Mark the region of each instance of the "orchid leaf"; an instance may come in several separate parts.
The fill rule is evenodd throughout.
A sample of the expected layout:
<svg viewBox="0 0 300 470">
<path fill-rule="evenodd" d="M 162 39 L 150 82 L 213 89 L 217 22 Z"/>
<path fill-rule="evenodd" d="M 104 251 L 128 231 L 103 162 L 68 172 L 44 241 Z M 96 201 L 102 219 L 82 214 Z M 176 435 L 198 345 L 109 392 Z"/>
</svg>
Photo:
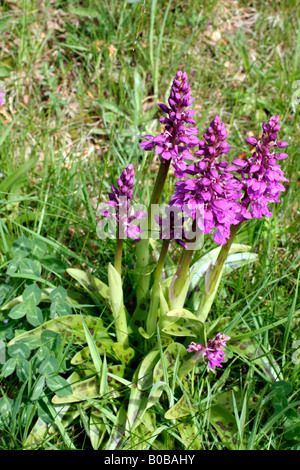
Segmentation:
<svg viewBox="0 0 300 470">
<path fill-rule="evenodd" d="M 94 450 L 98 450 L 103 440 L 106 433 L 106 427 L 104 421 L 103 423 L 103 418 L 102 414 L 98 409 L 94 407 L 91 412 L 89 422 L 89 434 L 92 446 Z"/>
<path fill-rule="evenodd" d="M 238 450 L 238 441 L 237 439 L 238 435 L 238 431 L 236 423 L 235 416 L 224 407 L 220 405 L 213 405 L 209 411 L 209 421 L 218 433 L 221 440 L 225 447 L 230 450 Z"/>
<path fill-rule="evenodd" d="M 197 329 L 196 328 L 192 321 L 190 321 L 185 318 L 179 318 L 174 322 L 170 323 L 165 326 L 162 330 L 165 333 L 174 336 L 193 337 L 197 337 L 198 335 L 193 330 Z"/>
<path fill-rule="evenodd" d="M 162 322 L 162 331 L 170 335 L 177 336 L 198 337 L 202 334 L 203 326 L 202 322 L 199 321 L 196 316 L 186 309 L 181 308 L 172 310 L 166 313 Z"/>
<path fill-rule="evenodd" d="M 72 382 L 77 379 L 76 375 L 71 376 L 73 380 L 68 379 L 68 383 L 72 385 L 72 394 L 62 397 L 55 395 L 52 399 L 52 403 L 56 404 L 73 403 L 87 400 L 97 398 L 101 396 L 100 389 L 101 378 L 96 375 L 94 370 L 94 375 L 84 380 Z M 108 372 L 108 382 L 111 390 L 113 390 L 119 386 L 119 383 L 114 378 L 109 376 L 110 373 L 114 375 L 119 377 L 123 377 L 125 370 L 124 366 L 120 365 L 115 365 L 107 368 Z"/>
<path fill-rule="evenodd" d="M 271 381 L 275 381 L 282 378 L 282 374 L 279 367 L 270 351 L 263 351 L 262 347 L 256 343 L 254 339 L 251 339 L 253 334 L 249 333 L 249 337 L 244 337 L 240 340 L 238 337 L 241 333 L 237 331 L 230 331 L 231 340 L 227 345 L 230 350 L 240 356 L 245 358 L 250 361 L 254 361 L 254 363 L 261 367 L 267 377 Z M 238 338 L 235 341 L 235 336 Z"/>
<path fill-rule="evenodd" d="M 117 449 L 120 444 L 121 443 L 125 433 L 126 421 L 127 418 L 125 406 L 122 403 L 117 414 L 116 421 L 115 421 L 113 429 L 108 442 L 106 446 L 105 445 L 105 450 L 113 450 Z"/>
<path fill-rule="evenodd" d="M 151 387 L 153 382 L 153 370 L 158 360 L 159 356 L 159 350 L 156 348 L 148 353 L 145 357 L 141 363 L 138 375 L 138 388 L 141 390 L 145 390 Z"/>
<path fill-rule="evenodd" d="M 118 343 L 122 344 L 125 348 L 129 346 L 128 331 L 125 307 L 123 301 L 123 292 L 121 276 L 111 263 L 109 263 L 108 268 L 108 272 L 109 286 L 111 294 L 111 304 L 112 310 L 115 320 L 115 327 L 117 339 Z"/>
<path fill-rule="evenodd" d="M 87 361 L 91 359 L 91 355 L 89 347 L 86 347 L 79 351 L 75 354 L 71 360 L 71 364 L 76 365 L 80 364 Z M 112 339 L 105 337 L 99 339 L 96 343 L 98 350 L 100 354 L 104 354 L 104 352 L 109 353 L 107 354 L 112 354 L 112 344 L 113 346 L 114 342 Z"/>
<path fill-rule="evenodd" d="M 40 338 L 43 331 L 48 330 L 53 331 L 57 333 L 62 334 L 67 342 L 72 340 L 76 344 L 86 343 L 86 339 L 82 322 L 81 315 L 67 315 L 67 316 L 56 318 L 48 321 L 34 329 L 23 333 L 17 336 L 10 341 L 9 345 L 21 339 L 33 336 Z M 101 319 L 87 315 L 83 317 L 90 332 L 95 339 L 99 338 L 102 334 L 107 334 Z"/>
<path fill-rule="evenodd" d="M 191 422 L 183 422 L 178 425 L 178 430 L 183 441 L 184 441 L 186 450 L 200 450 L 201 446 L 201 444 L 199 436 L 199 431 L 195 423 Z"/>
<path fill-rule="evenodd" d="M 112 344 L 112 349 L 115 354 L 122 364 L 127 365 L 133 358 L 135 354 L 135 352 L 133 348 L 124 346 L 124 345 L 120 343 L 114 342 L 113 346 Z"/>
<path fill-rule="evenodd" d="M 24 445 L 25 449 L 32 450 L 37 449 L 35 448 L 40 448 L 40 444 L 45 438 L 48 434 L 50 430 L 50 426 L 40 418 L 38 418 L 31 431 L 26 440 Z"/>
<path fill-rule="evenodd" d="M 138 389 L 137 380 L 139 372 L 139 367 L 135 372 L 133 377 L 133 381 L 130 394 L 128 407 L 127 411 L 127 415 L 126 430 L 133 432 L 140 422 L 146 410 L 148 398 L 147 393 Z"/>
<path fill-rule="evenodd" d="M 168 410 L 164 415 L 165 419 L 178 419 L 192 414 L 196 411 L 197 411 L 196 407 L 193 411 L 193 405 L 190 400 L 189 401 L 184 393 L 182 396 L 173 407 Z"/>
<path fill-rule="evenodd" d="M 178 308 L 180 309 L 176 309 L 169 311 L 168 311 L 166 315 L 169 317 L 176 317 L 183 318 L 195 321 L 195 322 L 199 322 L 198 318 L 192 313 L 188 310 L 183 308 Z"/>
<path fill-rule="evenodd" d="M 77 269 L 67 269 L 68 274 L 72 277 L 79 282 L 79 283 L 90 295 L 97 303 L 103 301 L 110 302 L 110 294 L 109 287 L 104 283 L 100 280 L 94 276 L 81 270 Z"/>
<path fill-rule="evenodd" d="M 184 361 L 182 360 L 186 354 L 186 350 L 183 345 L 179 343 L 174 342 L 169 344 L 163 353 L 163 357 L 157 363 L 154 369 L 153 376 L 154 382 L 164 381 L 165 377 L 164 378 L 163 361 L 169 373 L 171 373 L 174 368 L 177 357 L 178 355 L 180 364 Z"/>
</svg>

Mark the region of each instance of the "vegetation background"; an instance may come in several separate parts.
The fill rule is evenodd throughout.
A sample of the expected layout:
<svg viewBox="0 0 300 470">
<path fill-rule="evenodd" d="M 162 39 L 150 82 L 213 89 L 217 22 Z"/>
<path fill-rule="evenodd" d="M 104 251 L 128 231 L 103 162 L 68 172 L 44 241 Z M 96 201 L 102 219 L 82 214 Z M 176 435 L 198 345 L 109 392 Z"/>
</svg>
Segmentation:
<svg viewBox="0 0 300 470">
<path fill-rule="evenodd" d="M 133 163 L 136 169 L 135 199 L 140 202 L 148 201 L 158 162 L 139 148 L 140 136 L 159 131 L 157 102 L 166 102 L 174 75 L 178 69 L 187 71 L 195 103 L 200 136 L 215 114 L 219 115 L 229 131 L 230 159 L 241 157 L 250 151 L 244 140 L 247 135 L 260 135 L 262 123 L 272 115 L 280 115 L 282 127 L 279 138 L 289 142 L 289 159 L 281 162 L 289 182 L 280 204 L 273 208 L 273 218 L 251 222 L 247 242 L 258 255 L 258 262 L 233 272 L 225 278 L 214 308 L 215 315 L 239 315 L 241 328 L 255 325 L 261 347 L 269 345 L 282 381 L 287 384 L 280 404 L 270 399 L 260 402 L 259 412 L 254 417 L 248 409 L 236 415 L 241 440 L 251 449 L 275 449 L 299 447 L 299 361 L 295 344 L 300 339 L 299 316 L 299 155 L 300 49 L 299 6 L 296 1 L 259 1 L 127 0 L 0 0 L 0 87 L 6 90 L 6 105 L 0 109 L 0 169 L 3 180 L 25 164 L 15 186 L 1 186 L 0 294 L 3 305 L 22 291 L 24 277 L 7 289 L 11 245 L 22 235 L 36 238 L 47 245 L 49 261 L 46 279 L 56 286 L 72 288 L 72 282 L 64 270 L 70 267 L 89 270 L 105 281 L 108 261 L 113 258 L 114 241 L 100 241 L 96 234 L 98 203 L 106 200 L 106 193 L 126 165 Z M 0 448 L 23 448 L 37 411 L 25 392 L 32 384 L 14 374 L 0 378 Z M 257 372 L 254 365 L 233 360 L 223 373 L 217 375 L 212 393 L 218 392 L 227 380 L 231 387 L 260 390 L 262 398 L 269 379 Z M 222 442 L 204 420 L 201 433 L 202 449 L 224 448 Z M 72 435 L 76 448 L 88 448 L 89 444 L 82 435 L 83 425 L 79 418 Z M 1 310 L 0 340 L 6 341 L 13 322 L 5 323 L 8 310 Z M 61 429 L 53 439 L 41 445 L 61 448 L 69 447 Z M 129 273 L 134 261 L 130 243 L 125 248 L 125 265 Z M 171 194 L 174 182 L 171 175 L 168 181 L 166 198 Z M 160 444 L 167 449 L 175 445 L 171 440 Z"/>
</svg>

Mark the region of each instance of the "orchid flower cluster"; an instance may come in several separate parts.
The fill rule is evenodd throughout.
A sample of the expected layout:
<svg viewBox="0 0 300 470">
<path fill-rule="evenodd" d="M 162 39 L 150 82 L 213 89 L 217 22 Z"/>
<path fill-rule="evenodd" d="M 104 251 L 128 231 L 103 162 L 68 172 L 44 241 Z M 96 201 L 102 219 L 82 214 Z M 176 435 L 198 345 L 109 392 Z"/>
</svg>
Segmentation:
<svg viewBox="0 0 300 470">
<path fill-rule="evenodd" d="M 132 210 L 131 201 L 133 196 L 134 180 L 134 168 L 132 164 L 125 168 L 117 182 L 118 187 L 111 185 L 112 192 L 108 194 L 110 200 L 106 203 L 112 208 L 111 210 L 105 209 L 101 209 L 101 214 L 106 217 L 111 217 L 115 219 L 118 224 L 120 229 L 126 234 L 126 236 L 139 242 L 140 226 L 133 224 L 134 220 L 146 217 L 146 214 L 139 211 L 135 212 Z"/>
<path fill-rule="evenodd" d="M 193 118 L 196 111 L 190 108 L 194 100 L 190 95 L 190 88 L 186 72 L 178 71 L 173 82 L 167 105 L 161 102 L 158 106 L 165 115 L 160 121 L 165 127 L 159 136 L 145 135 L 140 145 L 144 151 L 154 151 L 159 158 L 161 167 L 168 168 L 171 163 L 176 178 L 174 191 L 166 211 L 166 219 L 171 227 L 169 231 L 169 240 L 173 239 L 186 249 L 184 230 L 179 238 L 176 226 L 182 228 L 184 219 L 195 223 L 202 234 L 212 234 L 215 243 L 222 246 L 228 244 L 233 228 L 250 219 L 273 216 L 268 204 L 280 202 L 280 193 L 285 191 L 284 182 L 288 182 L 280 166 L 279 161 L 288 157 L 286 153 L 274 152 L 287 146 L 288 142 L 278 141 L 278 133 L 280 129 L 279 116 L 272 116 L 267 123 L 262 124 L 262 138 L 248 137 L 244 140 L 255 150 L 249 158 L 232 160 L 231 164 L 225 157 L 231 148 L 228 142 L 228 134 L 225 125 L 217 114 L 211 121 L 202 139 L 198 139 L 198 129 Z M 132 197 L 134 170 L 131 163 L 123 172 L 118 181 L 118 188 L 112 186 L 108 204 L 115 210 L 114 215 L 109 209 L 101 214 L 107 217 L 113 216 L 124 229 L 128 237 L 139 240 L 140 230 L 133 220 L 145 217 L 146 214 L 132 211 L 130 207 Z M 225 357 L 224 346 L 229 337 L 218 333 L 214 338 L 208 341 L 206 345 L 192 342 L 186 351 L 200 353 L 202 358 L 206 357 L 210 368 L 220 367 Z M 170 215 L 176 207 L 182 211 L 183 219 L 179 221 Z M 164 230 L 166 221 L 161 217 L 157 219 L 161 230 L 161 238 L 165 240 Z M 200 210 L 202 217 L 197 217 Z M 163 186 L 164 180 L 158 184 Z M 125 203 L 120 201 L 125 198 Z"/>
<path fill-rule="evenodd" d="M 226 342 L 230 340 L 230 337 L 225 335 L 217 332 L 216 337 L 208 341 L 206 345 L 202 345 L 198 343 L 193 342 L 188 346 L 187 351 L 191 353 L 196 352 L 199 356 L 199 352 L 202 358 L 207 358 L 209 368 L 213 369 L 217 367 L 222 367 L 222 363 L 224 362 L 225 356 L 224 349 Z"/>
<path fill-rule="evenodd" d="M 0 106 L 4 106 L 5 104 L 5 91 L 1 89 L 0 90 Z"/>
</svg>

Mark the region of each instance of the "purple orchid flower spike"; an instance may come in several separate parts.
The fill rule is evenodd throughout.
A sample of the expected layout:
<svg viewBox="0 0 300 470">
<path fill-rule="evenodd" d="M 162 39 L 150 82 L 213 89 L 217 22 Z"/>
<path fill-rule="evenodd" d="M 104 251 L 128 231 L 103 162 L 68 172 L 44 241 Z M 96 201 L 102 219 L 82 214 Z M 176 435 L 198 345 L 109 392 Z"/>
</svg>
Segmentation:
<svg viewBox="0 0 300 470">
<path fill-rule="evenodd" d="M 112 192 L 108 194 L 110 200 L 106 203 L 113 209 L 107 208 L 101 210 L 101 214 L 106 217 L 112 217 L 119 223 L 119 231 L 123 236 L 122 238 L 128 237 L 139 241 L 139 237 L 141 230 L 139 226 L 134 224 L 133 221 L 137 219 L 142 219 L 148 215 L 140 211 L 134 212 L 134 211 L 130 204 L 133 196 L 134 180 L 134 166 L 131 164 L 124 169 L 118 181 L 118 187 L 111 185 Z"/>
<path fill-rule="evenodd" d="M 195 352 L 204 359 L 207 358 L 208 362 L 208 367 L 212 369 L 219 367 L 223 367 L 222 364 L 224 362 L 225 358 L 224 348 L 228 340 L 230 340 L 230 337 L 223 334 L 217 333 L 217 335 L 212 339 L 208 341 L 206 345 L 200 345 L 202 344 L 192 342 L 188 347 L 186 351 L 190 353 Z"/>
<path fill-rule="evenodd" d="M 155 137 L 151 135 L 146 135 L 140 145 L 143 150 L 149 151 L 155 148 L 155 154 L 163 161 L 167 161 L 171 160 L 175 162 L 184 160 L 188 156 L 192 158 L 188 150 L 196 146 L 200 140 L 197 137 L 198 131 L 197 127 L 194 127 L 195 122 L 192 117 L 196 111 L 186 109 L 193 103 L 194 99 L 190 97 L 190 85 L 188 84 L 186 72 L 178 71 L 173 82 L 168 102 L 169 106 L 163 103 L 158 103 L 160 108 L 167 116 L 160 119 L 160 122 L 166 126 L 163 133 Z"/>
<path fill-rule="evenodd" d="M 201 160 L 186 166 L 182 173 L 184 176 L 191 175 L 195 178 L 189 178 L 176 182 L 176 187 L 175 194 L 171 197 L 170 205 L 176 204 L 181 206 L 186 214 L 195 220 L 197 212 L 204 214 L 198 221 L 198 227 L 204 234 L 214 232 L 214 241 L 218 244 L 224 245 L 230 236 L 230 226 L 236 222 L 236 213 L 239 207 L 237 202 L 242 196 L 242 184 L 232 173 L 227 171 L 228 162 L 220 160 L 221 155 L 228 153 L 230 147 L 227 141 L 227 131 L 223 122 L 216 115 L 203 136 L 205 140 L 199 141 L 199 150 L 194 153 L 195 157 L 203 157 Z"/>
<path fill-rule="evenodd" d="M 5 101 L 5 91 L 1 89 L 0 92 L 0 106 L 4 106 L 6 102 Z"/>
<path fill-rule="evenodd" d="M 247 160 L 236 159 L 232 163 L 230 170 L 235 169 L 241 176 L 241 180 L 243 184 L 244 196 L 241 202 L 241 212 L 236 216 L 241 220 L 245 219 L 244 210 L 250 211 L 252 218 L 260 218 L 263 216 L 272 217 L 272 212 L 268 209 L 268 204 L 280 202 L 280 192 L 286 191 L 283 182 L 288 182 L 278 162 L 280 160 L 287 158 L 288 154 L 281 152 L 275 153 L 274 149 L 281 149 L 287 147 L 288 143 L 284 141 L 277 141 L 277 136 L 280 129 L 279 116 L 272 116 L 267 123 L 262 124 L 263 132 L 260 140 L 254 137 L 247 137 L 245 141 L 255 148 L 253 155 Z"/>
</svg>

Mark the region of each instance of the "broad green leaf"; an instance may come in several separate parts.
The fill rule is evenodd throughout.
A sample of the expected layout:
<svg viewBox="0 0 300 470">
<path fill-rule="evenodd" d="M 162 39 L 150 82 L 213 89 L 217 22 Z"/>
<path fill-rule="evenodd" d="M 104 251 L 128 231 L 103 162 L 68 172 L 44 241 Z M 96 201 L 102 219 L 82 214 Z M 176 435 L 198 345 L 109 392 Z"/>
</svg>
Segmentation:
<svg viewBox="0 0 300 470">
<path fill-rule="evenodd" d="M 185 303 L 188 292 L 190 285 L 191 279 L 191 275 L 188 275 L 184 284 L 179 294 L 175 295 L 173 290 L 172 285 L 171 285 L 169 293 L 170 306 L 171 310 L 183 308 L 183 307 Z"/>
<path fill-rule="evenodd" d="M 57 372 L 59 368 L 60 364 L 59 362 L 54 356 L 50 355 L 40 364 L 39 368 L 39 372 L 44 375 L 47 376 L 48 376 Z"/>
<path fill-rule="evenodd" d="M 224 407 L 220 405 L 214 405 L 210 408 L 208 416 L 209 421 L 218 433 L 220 438 L 223 445 L 230 450 L 238 450 L 237 446 L 238 440 L 237 441 L 238 431 L 234 415 L 231 413 Z"/>
<path fill-rule="evenodd" d="M 13 373 L 16 367 L 17 363 L 17 359 L 14 357 L 9 359 L 8 359 L 3 366 L 1 370 L 1 376 L 6 378 L 7 377 Z"/>
<path fill-rule="evenodd" d="M 249 337 L 243 337 L 243 339 L 238 339 L 234 340 L 235 336 L 239 336 L 239 331 L 230 331 L 231 340 L 227 344 L 228 349 L 241 356 L 246 358 L 251 361 L 253 361 L 262 368 L 264 372 L 270 381 L 275 381 L 281 378 L 282 376 L 280 369 L 272 355 L 269 351 L 265 352 L 261 349 L 263 348 L 255 342 L 255 339 L 251 340 L 251 333 L 249 333 Z"/>
<path fill-rule="evenodd" d="M 32 429 L 26 440 L 24 445 L 24 449 L 32 450 L 36 448 L 40 448 L 41 443 L 48 433 L 49 429 L 49 425 L 40 418 L 39 417 Z"/>
<path fill-rule="evenodd" d="M 164 294 L 164 290 L 162 285 L 160 283 L 160 320 L 164 321 L 163 320 L 165 316 L 166 316 L 170 309 L 169 310 L 169 305 L 166 297 Z"/>
<path fill-rule="evenodd" d="M 285 430 L 284 434 L 284 438 L 288 440 L 299 439 L 300 435 L 300 422 L 298 422 L 291 425 Z"/>
<path fill-rule="evenodd" d="M 9 277 L 10 276 L 18 271 L 19 267 L 20 259 L 19 257 L 14 257 L 10 262 L 7 268 L 6 273 Z"/>
<path fill-rule="evenodd" d="M 78 281 L 86 291 L 90 294 L 92 298 L 98 302 L 102 301 L 103 299 L 107 302 L 111 301 L 110 300 L 110 294 L 109 287 L 104 283 L 98 279 L 94 276 L 81 270 L 77 269 L 67 269 L 68 274 Z"/>
<path fill-rule="evenodd" d="M 83 401 L 90 399 L 97 398 L 99 397 L 99 378 L 93 377 L 89 378 L 72 385 L 72 393 L 70 393 L 66 396 L 62 396 L 56 395 L 51 400 L 53 404 L 57 404 L 72 403 Z"/>
<path fill-rule="evenodd" d="M 186 349 L 182 344 L 174 342 L 174 343 L 169 344 L 163 353 L 163 358 L 159 359 L 154 369 L 153 376 L 154 382 L 163 381 L 165 380 L 163 369 L 163 360 L 169 374 L 173 372 L 177 356 L 179 356 L 179 363 L 181 366 L 183 359 L 186 355 Z"/>
<path fill-rule="evenodd" d="M 102 369 L 102 360 L 99 353 L 96 343 L 87 326 L 83 317 L 82 315 L 81 317 L 87 342 L 90 352 L 95 369 L 97 374 L 101 375 Z"/>
<path fill-rule="evenodd" d="M 15 171 L 3 180 L 1 184 L 0 185 L 0 193 L 3 192 L 5 193 L 10 191 L 15 184 L 19 184 L 23 181 L 24 181 L 27 176 L 29 171 L 35 166 L 38 160 L 38 157 L 33 157 L 35 158 L 30 159 L 23 164 Z"/>
<path fill-rule="evenodd" d="M 13 288 L 11 285 L 4 282 L 0 283 L 0 305 L 9 297 L 13 290 Z M 1 310 L 3 309 L 1 306 Z"/>
<path fill-rule="evenodd" d="M 32 240 L 32 247 L 31 254 L 40 260 L 47 254 L 48 250 L 47 244 L 41 240 L 36 238 Z"/>
<path fill-rule="evenodd" d="M 0 399 L 0 426 L 4 425 L 5 421 L 7 424 L 7 421 L 10 417 L 12 414 L 14 400 L 7 397 L 5 393 Z"/>
<path fill-rule="evenodd" d="M 17 240 L 13 242 L 11 250 L 13 255 L 13 256 L 21 258 L 23 257 L 27 257 L 31 252 L 32 248 L 32 241 L 25 236 L 22 236 Z"/>
<path fill-rule="evenodd" d="M 71 361 L 71 364 L 76 365 L 80 364 L 92 358 L 91 357 L 91 356 L 89 347 L 86 347 L 74 355 Z M 111 355 L 112 347 L 114 343 L 112 339 L 104 337 L 105 338 L 100 338 L 96 343 L 98 350 L 100 354 L 105 352 Z"/>
<path fill-rule="evenodd" d="M 69 396 L 71 392 L 72 394 L 72 389 L 69 383 L 62 377 L 58 375 L 54 376 L 51 376 L 46 378 L 46 382 L 51 391 L 56 393 L 58 397 L 62 397 Z"/>
<path fill-rule="evenodd" d="M 123 292 L 121 276 L 120 275 L 111 263 L 109 263 L 108 268 L 108 273 L 109 287 L 111 295 L 111 306 L 112 310 L 115 320 L 115 327 L 117 339 L 117 342 L 121 344 L 125 347 L 129 346 L 128 332 L 126 314 L 125 307 L 123 301 Z"/>
<path fill-rule="evenodd" d="M 105 450 L 114 450 L 118 448 L 122 440 L 125 433 L 126 422 L 127 418 L 126 408 L 125 408 L 124 404 L 121 404 L 118 411 L 115 423 L 113 428 L 108 442 L 105 447 Z"/>
<path fill-rule="evenodd" d="M 19 262 L 19 269 L 20 273 L 25 274 L 31 275 L 35 277 L 40 277 L 42 269 L 39 261 L 27 258 L 21 258 Z"/>
<path fill-rule="evenodd" d="M 28 379 L 30 372 L 30 365 L 29 361 L 23 358 L 18 358 L 17 360 L 16 371 L 18 378 L 19 376 L 20 381 L 24 382 Z"/>
<path fill-rule="evenodd" d="M 166 382 L 160 381 L 158 381 L 154 383 L 151 388 L 147 399 L 147 409 L 148 409 L 154 405 L 160 398 L 167 385 Z"/>
<path fill-rule="evenodd" d="M 34 401 L 39 399 L 43 392 L 45 385 L 45 376 L 41 375 L 35 384 L 31 395 L 30 397 L 31 401 Z"/>
<path fill-rule="evenodd" d="M 69 403 L 73 403 L 83 401 L 100 397 L 100 385 L 101 379 L 94 373 L 94 375 L 85 380 L 82 380 L 70 383 L 69 378 L 68 381 L 72 388 L 72 394 L 63 397 L 61 396 L 55 395 L 52 400 L 52 403 L 57 404 Z M 124 374 L 125 368 L 121 365 L 116 365 L 108 367 L 108 378 L 109 390 L 112 391 L 119 386 L 118 380 L 109 376 L 110 373 L 116 376 L 121 378 Z M 73 375 L 73 379 L 77 380 L 77 375 Z M 109 393 L 105 394 L 108 398 Z"/>
<path fill-rule="evenodd" d="M 195 423 L 191 422 L 183 422 L 178 425 L 177 428 L 179 432 L 181 437 L 185 444 L 185 450 L 200 450 L 201 446 L 201 442 L 199 436 L 199 431 Z"/>
<path fill-rule="evenodd" d="M 54 301 L 53 301 L 50 306 L 50 317 L 52 318 L 61 317 L 72 314 L 72 307 L 68 304 L 65 302 L 58 300 Z"/>
<path fill-rule="evenodd" d="M 8 347 L 7 350 L 9 356 L 12 357 L 21 357 L 27 359 L 30 355 L 31 351 L 29 347 L 25 344 L 23 342 L 19 342 Z"/>
<path fill-rule="evenodd" d="M 153 383 L 153 370 L 158 360 L 159 356 L 159 350 L 156 348 L 148 353 L 142 361 L 140 367 L 138 375 L 138 388 L 141 390 L 145 390 L 151 387 Z"/>
<path fill-rule="evenodd" d="M 196 364 L 196 363 L 193 358 L 193 356 L 183 361 L 179 369 L 178 373 L 178 377 L 181 382 L 183 382 L 184 379 L 188 373 L 192 371 Z"/>
<path fill-rule="evenodd" d="M 151 445 L 149 441 L 151 437 L 155 434 L 156 428 L 156 414 L 149 411 L 146 411 L 143 415 L 142 419 L 139 424 L 135 429 L 134 434 L 131 439 L 129 439 L 123 448 L 125 450 L 131 450 L 133 445 L 135 450 L 145 450 L 149 449 Z M 153 438 L 152 443 L 155 442 Z"/>
<path fill-rule="evenodd" d="M 138 389 L 137 385 L 137 381 L 139 369 L 137 369 L 133 377 L 133 384 L 132 384 L 127 412 L 127 419 L 126 428 L 129 432 L 133 432 L 139 424 L 146 410 L 148 398 L 147 393 Z"/>
<path fill-rule="evenodd" d="M 197 326 L 193 321 L 186 319 L 188 318 L 180 317 L 182 318 L 178 318 L 175 322 L 169 323 L 162 328 L 163 332 L 172 336 L 196 337 L 198 336 L 196 332 L 197 330 Z"/>
<path fill-rule="evenodd" d="M 276 394 L 272 399 L 272 405 L 276 413 L 279 413 L 284 410 L 288 407 L 288 401 L 286 397 L 286 396 L 279 394 L 278 395 Z"/>
<path fill-rule="evenodd" d="M 52 290 L 49 296 L 49 298 L 51 302 L 58 301 L 64 301 L 67 297 L 67 291 L 61 286 L 58 287 Z"/>
<path fill-rule="evenodd" d="M 149 333 L 148 334 L 146 330 L 145 332 L 145 330 L 141 325 L 138 330 L 141 336 L 144 338 L 148 340 L 154 336 L 154 331 L 153 331 Z"/>
<path fill-rule="evenodd" d="M 72 439 L 69 436 L 63 424 L 60 416 L 58 412 L 57 413 L 57 409 L 52 406 L 50 401 L 47 397 L 43 397 L 42 399 L 46 407 L 48 412 L 51 416 L 56 428 L 57 428 L 63 440 L 66 447 L 71 450 L 76 450 L 76 448 L 73 443 Z"/>
<path fill-rule="evenodd" d="M 280 380 L 281 381 L 274 382 L 272 385 L 272 392 L 283 395 L 289 395 L 292 391 L 293 387 L 291 383 L 286 381 Z"/>
<path fill-rule="evenodd" d="M 17 297 L 4 304 L 1 308 L 1 310 L 6 310 L 10 309 L 16 305 L 24 302 L 23 297 L 22 295 L 21 295 Z M 41 301 L 46 302 L 50 302 L 50 297 L 49 299 L 51 292 L 55 289 L 49 288 L 45 288 L 41 293 Z M 70 307 L 72 306 L 76 306 L 77 304 L 69 295 L 66 299 L 66 301 Z"/>
<path fill-rule="evenodd" d="M 22 304 L 18 304 L 13 307 L 8 314 L 9 317 L 13 319 L 19 319 L 25 316 L 27 312 L 28 307 L 27 306 L 25 303 L 20 303 Z"/>
<path fill-rule="evenodd" d="M 32 326 L 36 327 L 42 324 L 43 322 L 43 314 L 41 309 L 34 305 L 31 304 L 27 305 L 27 311 L 26 316 L 27 320 Z"/>
<path fill-rule="evenodd" d="M 40 338 L 43 331 L 47 329 L 62 334 L 67 341 L 73 340 L 75 344 L 81 344 L 86 342 L 82 321 L 80 315 L 70 315 L 53 319 L 46 322 L 42 325 L 30 331 L 25 332 L 12 339 L 9 344 L 9 345 L 19 340 L 33 335 Z M 84 316 L 87 326 L 95 339 L 99 338 L 103 334 L 107 335 L 101 319 L 90 316 Z"/>
<path fill-rule="evenodd" d="M 185 394 L 182 395 L 182 396 L 173 407 L 168 410 L 164 415 L 165 419 L 178 419 L 192 414 L 192 416 L 197 409 L 195 408 L 193 411 L 193 403 L 189 402 Z"/>
<path fill-rule="evenodd" d="M 103 441 L 106 431 L 106 426 L 101 413 L 98 409 L 94 407 L 91 411 L 90 415 L 89 424 L 89 435 L 93 449 L 98 450 L 100 446 Z"/>
<path fill-rule="evenodd" d="M 133 358 L 135 354 L 135 353 L 134 349 L 130 347 L 126 347 L 122 344 L 116 342 L 112 345 L 112 349 L 117 357 L 121 362 L 122 364 L 127 365 Z"/>
<path fill-rule="evenodd" d="M 55 274 L 64 274 L 66 269 L 66 268 L 64 264 L 61 260 L 50 255 L 47 255 L 40 259 L 40 262 L 44 268 Z"/>
<path fill-rule="evenodd" d="M 199 322 L 198 318 L 192 313 L 189 310 L 181 308 L 179 309 L 175 309 L 167 312 L 166 315 L 169 317 L 176 317 L 183 318 L 195 321 L 195 322 Z"/>
<path fill-rule="evenodd" d="M 150 304 L 149 309 L 146 320 L 146 332 L 148 336 L 149 337 L 150 337 L 156 332 L 157 326 L 157 322 L 159 317 L 160 311 L 159 307 L 160 299 L 160 288 L 159 284 L 153 286 L 150 298 Z"/>
<path fill-rule="evenodd" d="M 145 331 L 144 328 L 148 311 L 150 299 L 146 299 L 138 305 L 133 313 L 130 318 L 128 328 L 128 333 L 130 337 L 134 338 L 134 341 L 137 341 L 137 349 L 143 348 L 143 339 L 140 333 L 139 334 L 139 329 L 142 328 L 142 331 Z"/>
<path fill-rule="evenodd" d="M 25 303 L 27 304 L 29 303 L 36 306 L 37 305 L 41 302 L 41 290 L 38 285 L 34 283 L 25 288 L 24 293 L 23 291 L 22 297 Z"/>
<path fill-rule="evenodd" d="M 231 413 L 234 413 L 233 392 L 232 389 L 228 391 L 223 392 L 219 395 L 215 395 L 213 399 L 213 403 L 221 406 Z M 234 391 L 235 404 L 238 410 L 240 410 L 243 403 L 243 393 L 240 391 Z M 248 403 L 247 403 L 250 408 L 255 407 L 257 403 L 258 398 L 259 397 L 254 395 L 249 398 Z"/>
<path fill-rule="evenodd" d="M 9 77 L 12 71 L 13 70 L 9 67 L 2 65 L 0 65 L 0 78 Z"/>
</svg>

